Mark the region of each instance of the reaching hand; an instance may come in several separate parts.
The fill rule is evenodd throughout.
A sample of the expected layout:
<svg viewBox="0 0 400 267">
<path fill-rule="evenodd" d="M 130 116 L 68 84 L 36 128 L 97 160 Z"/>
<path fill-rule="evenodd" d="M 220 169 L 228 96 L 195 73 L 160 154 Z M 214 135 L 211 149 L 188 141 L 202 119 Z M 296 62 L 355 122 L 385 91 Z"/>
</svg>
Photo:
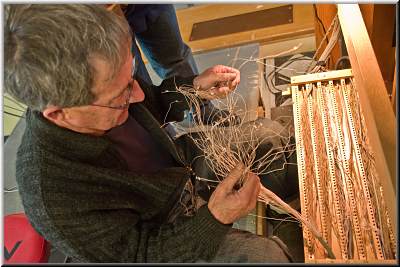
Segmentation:
<svg viewBox="0 0 400 267">
<path fill-rule="evenodd" d="M 216 65 L 216 66 L 209 68 L 202 73 L 194 79 L 193 83 L 194 87 L 201 98 L 210 100 L 220 98 L 224 98 L 231 92 L 236 88 L 240 81 L 240 73 L 237 69 L 221 65 Z"/>
<path fill-rule="evenodd" d="M 209 200 L 208 207 L 212 215 L 219 221 L 224 224 L 229 224 L 234 222 L 238 219 L 248 214 L 251 210 L 255 208 L 257 199 L 260 189 L 260 181 L 259 177 L 252 173 L 248 173 L 243 185 L 237 192 L 234 188 L 236 183 L 242 175 L 244 166 L 240 163 L 216 188 Z"/>
</svg>

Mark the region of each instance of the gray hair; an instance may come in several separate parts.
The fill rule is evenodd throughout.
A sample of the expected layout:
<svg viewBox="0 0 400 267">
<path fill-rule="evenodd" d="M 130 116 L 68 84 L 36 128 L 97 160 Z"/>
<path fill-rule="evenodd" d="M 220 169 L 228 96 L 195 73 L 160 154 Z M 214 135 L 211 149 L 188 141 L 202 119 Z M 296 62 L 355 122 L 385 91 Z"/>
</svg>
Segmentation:
<svg viewBox="0 0 400 267">
<path fill-rule="evenodd" d="M 5 45 L 4 49 L 5 60 L 4 81 L 5 91 L 32 109 L 41 111 L 49 105 L 64 107 L 80 106 L 92 103 L 95 99 L 92 89 L 95 69 L 90 65 L 90 58 L 94 56 L 106 60 L 113 71 L 108 78 L 112 78 L 121 67 L 127 55 L 128 47 L 131 43 L 132 34 L 126 19 L 106 10 L 102 5 L 64 5 L 54 4 L 50 5 L 36 4 L 25 5 L 14 4 L 5 6 Z"/>
</svg>

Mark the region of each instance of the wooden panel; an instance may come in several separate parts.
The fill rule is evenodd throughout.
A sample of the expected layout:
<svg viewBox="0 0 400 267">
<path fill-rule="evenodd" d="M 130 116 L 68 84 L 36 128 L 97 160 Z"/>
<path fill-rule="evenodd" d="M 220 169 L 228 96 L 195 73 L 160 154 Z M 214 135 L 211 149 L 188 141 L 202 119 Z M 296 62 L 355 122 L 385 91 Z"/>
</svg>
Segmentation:
<svg viewBox="0 0 400 267">
<path fill-rule="evenodd" d="M 337 259 L 371 260 L 376 259 L 394 259 L 394 245 L 392 225 L 387 222 L 387 215 L 383 205 L 382 195 L 375 193 L 380 191 L 380 181 L 389 177 L 381 177 L 375 173 L 375 163 L 372 159 L 370 165 L 365 158 L 369 158 L 370 153 L 375 154 L 368 145 L 370 138 L 359 118 L 364 114 L 357 97 L 358 91 L 364 89 L 355 87 L 352 79 L 342 79 L 350 74 L 345 70 L 320 73 L 329 75 L 333 80 L 325 81 L 314 80 L 317 74 L 303 75 L 298 78 L 293 76 L 291 80 L 303 80 L 304 84 L 292 86 L 296 129 L 296 151 L 304 160 L 298 161 L 300 191 L 303 192 L 301 210 L 309 221 L 314 223 L 314 227 L 320 230 L 323 238 L 330 246 Z M 325 259 L 326 255 L 318 243 L 311 239 L 311 245 L 306 247 L 305 253 L 317 259 Z M 304 170 L 306 174 L 302 175 Z"/>
<path fill-rule="evenodd" d="M 293 5 L 287 5 L 278 7 L 232 16 L 210 20 L 193 24 L 191 35 L 189 40 L 192 41 L 224 35 L 247 31 L 260 29 L 268 27 L 291 23 L 293 22 Z"/>
<path fill-rule="evenodd" d="M 282 25 L 264 28 L 258 30 L 246 31 L 194 41 L 189 40 L 193 24 L 205 21 L 252 12 L 284 6 L 284 4 L 212 4 L 208 5 L 202 5 L 184 9 L 180 9 L 176 11 L 181 33 L 183 39 L 191 48 L 194 53 L 222 48 L 235 46 L 250 43 L 276 40 L 310 34 L 314 32 L 314 26 L 312 5 L 302 4 L 297 4 L 293 5 L 293 23 Z"/>
<path fill-rule="evenodd" d="M 337 12 L 337 8 L 335 4 L 319 4 L 314 6 L 314 16 L 316 43 L 317 49 L 320 45 L 325 33 L 324 30 L 327 32 Z M 339 40 L 334 47 L 330 55 L 331 57 L 328 64 L 329 69 L 334 70 L 335 65 L 337 61 L 342 55 L 341 50 L 342 49 Z M 320 56 L 326 47 L 327 43 L 326 38 L 318 53 L 318 57 Z M 329 35 L 328 38 L 329 41 Z"/>
<path fill-rule="evenodd" d="M 393 224 L 394 231 L 397 231 L 397 220 L 395 203 L 396 195 L 396 142 L 395 138 L 396 134 L 395 119 L 391 105 L 375 55 L 358 5 L 356 4 L 338 4 L 338 13 L 341 26 L 346 45 L 348 51 L 355 80 L 359 93 L 360 104 L 365 118 L 365 123 L 370 140 L 370 144 L 374 154 L 377 171 L 381 180 L 385 199 L 388 209 L 390 218 Z"/>
<path fill-rule="evenodd" d="M 291 77 L 291 85 L 297 85 L 303 83 L 309 83 L 318 81 L 322 81 L 331 80 L 338 77 L 344 78 L 353 76 L 351 69 L 343 69 L 345 70 L 340 70 L 327 72 L 323 72 L 311 74 L 302 75 L 293 77 Z"/>
<path fill-rule="evenodd" d="M 387 265 L 396 265 L 398 264 L 398 260 L 347 260 L 327 259 L 314 259 L 312 260 L 308 259 L 307 258 L 306 263 L 315 264 L 368 264 Z"/>
<path fill-rule="evenodd" d="M 396 68 L 397 68 L 395 64 L 394 75 L 392 86 L 391 101 L 394 113 L 397 114 L 396 109 L 396 90 L 397 92 L 396 87 Z"/>
<path fill-rule="evenodd" d="M 393 45 L 393 40 L 395 37 L 396 5 L 394 4 L 360 4 L 360 9 L 372 44 L 387 90 L 389 95 L 391 92 L 393 81 L 393 73 L 395 66 L 395 48 Z"/>
<path fill-rule="evenodd" d="M 256 221 L 256 234 L 260 236 L 266 236 L 266 218 L 265 220 L 266 213 L 266 206 L 264 202 L 257 201 L 256 208 L 256 216 L 257 214 Z"/>
</svg>

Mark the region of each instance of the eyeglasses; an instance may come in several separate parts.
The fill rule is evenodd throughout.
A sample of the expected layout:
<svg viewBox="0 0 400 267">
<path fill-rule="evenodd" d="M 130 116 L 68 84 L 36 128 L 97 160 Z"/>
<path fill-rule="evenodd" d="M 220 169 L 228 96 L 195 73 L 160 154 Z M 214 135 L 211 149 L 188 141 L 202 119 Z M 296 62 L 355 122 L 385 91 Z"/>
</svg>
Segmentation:
<svg viewBox="0 0 400 267">
<path fill-rule="evenodd" d="M 136 57 L 134 57 L 132 61 L 132 68 L 131 79 L 128 84 L 123 93 L 126 94 L 125 103 L 121 105 L 116 106 L 112 106 L 96 104 L 90 104 L 90 106 L 104 107 L 114 109 L 123 110 L 129 107 L 130 103 L 130 101 L 131 93 L 133 89 L 133 85 L 135 78 L 137 70 L 136 63 Z"/>
</svg>

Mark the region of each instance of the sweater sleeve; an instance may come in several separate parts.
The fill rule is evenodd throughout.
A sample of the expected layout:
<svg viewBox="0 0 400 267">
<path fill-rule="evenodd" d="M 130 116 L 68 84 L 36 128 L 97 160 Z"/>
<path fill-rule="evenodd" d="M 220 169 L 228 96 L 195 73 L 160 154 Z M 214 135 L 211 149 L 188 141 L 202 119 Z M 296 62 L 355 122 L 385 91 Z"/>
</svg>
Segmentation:
<svg viewBox="0 0 400 267">
<path fill-rule="evenodd" d="M 86 214 L 76 214 L 63 222 L 65 231 L 56 230 L 60 235 L 54 245 L 64 251 L 69 251 L 74 258 L 81 262 L 120 263 L 136 263 L 152 262 L 157 263 L 180 262 L 184 263 L 195 262 L 199 260 L 208 262 L 215 256 L 220 245 L 231 226 L 222 224 L 215 219 L 205 205 L 199 209 L 198 213 L 192 217 L 178 217 L 174 223 L 158 225 L 154 225 L 152 222 L 140 220 L 139 216 L 126 210 L 93 211 Z M 65 250 L 65 246 L 69 247 Z"/>
<path fill-rule="evenodd" d="M 112 170 L 105 169 L 91 178 L 90 173 L 95 173 L 94 169 L 86 165 L 86 169 L 78 168 L 76 164 L 69 162 L 70 167 L 73 172 L 55 166 L 63 164 L 54 157 L 50 164 L 43 165 L 33 160 L 27 156 L 24 161 L 20 161 L 17 167 L 18 184 L 25 211 L 35 229 L 56 248 L 80 262 L 121 263 L 150 262 L 194 262 L 198 260 L 207 261 L 212 259 L 231 226 L 222 224 L 213 217 L 206 205 L 200 208 L 193 217 L 179 217 L 172 223 L 166 223 L 162 220 L 154 219 L 165 204 L 171 193 L 179 189 L 173 184 L 168 182 L 167 171 L 156 176 L 146 176 L 146 179 L 128 180 L 125 175 L 111 175 Z M 184 175 L 183 168 L 169 168 L 168 173 L 171 177 Z M 47 167 L 46 181 L 42 180 Z M 160 202 L 155 198 L 164 199 Z M 79 176 L 75 173 L 79 169 Z M 40 165 L 40 168 L 33 167 Z"/>
<path fill-rule="evenodd" d="M 115 197 L 109 194 L 105 195 L 100 192 L 89 192 L 85 190 L 69 190 L 70 186 L 66 183 L 64 192 L 59 192 L 57 188 L 48 198 L 44 199 L 40 187 L 35 186 L 33 176 L 23 184 L 19 183 L 23 196 L 25 211 L 35 229 L 56 248 L 80 262 L 118 263 L 151 262 L 181 262 L 210 261 L 215 255 L 222 241 L 232 225 L 225 225 L 216 220 L 204 204 L 193 217 L 179 217 L 172 223 L 156 223 L 150 218 L 146 218 L 141 214 L 129 208 L 129 202 L 123 209 L 123 203 L 114 208 Z M 123 190 L 117 193 L 120 199 L 127 199 Z M 90 208 L 105 201 L 109 204 L 102 204 L 103 208 Z M 71 207 L 66 208 L 66 201 Z"/>
<path fill-rule="evenodd" d="M 192 217 L 182 217 L 173 224 L 164 225 L 159 228 L 149 232 L 147 257 L 146 261 L 151 262 L 191 262 L 199 260 L 210 261 L 217 251 L 224 237 L 232 225 L 225 225 L 217 221 L 210 212 L 206 204 L 199 209 L 198 213 Z"/>
</svg>

